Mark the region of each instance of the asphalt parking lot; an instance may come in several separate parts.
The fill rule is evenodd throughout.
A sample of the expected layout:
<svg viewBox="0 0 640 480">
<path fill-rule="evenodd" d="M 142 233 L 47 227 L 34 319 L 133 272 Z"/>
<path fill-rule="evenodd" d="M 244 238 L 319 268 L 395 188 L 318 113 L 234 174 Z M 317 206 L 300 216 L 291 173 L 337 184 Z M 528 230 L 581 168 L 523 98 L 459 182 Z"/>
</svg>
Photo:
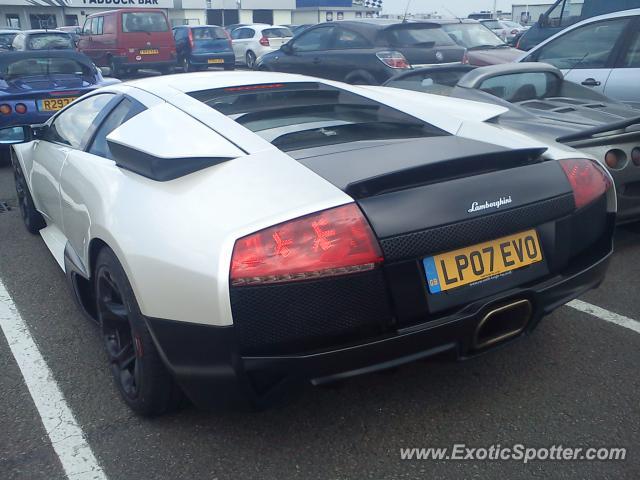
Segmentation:
<svg viewBox="0 0 640 480">
<path fill-rule="evenodd" d="M 471 361 L 456 363 L 441 360 L 415 363 L 389 373 L 358 377 L 333 388 L 306 388 L 285 405 L 263 412 L 200 412 L 189 406 L 175 414 L 152 420 L 136 418 L 120 400 L 111 379 L 96 327 L 81 316 L 73 303 L 63 275 L 41 239 L 25 232 L 17 209 L 10 167 L 0 167 L 0 199 L 15 208 L 0 215 L 0 280 L 12 298 L 107 479 L 320 479 L 552 478 L 575 479 L 595 478 L 640 479 L 640 333 L 566 306 L 544 320 L 534 334 L 515 343 Z M 67 479 L 5 337 L 0 334 L 0 357 L 3 373 L 0 379 L 0 479 Z M 624 461 L 533 461 L 527 464 L 516 461 L 464 461 L 400 460 L 401 447 L 449 447 L 461 443 L 475 447 L 522 445 L 533 447 L 557 445 L 577 447 L 626 447 L 628 452 Z M 581 300 L 635 320 L 640 319 L 639 277 L 640 233 L 622 227 L 616 234 L 616 250 L 606 282 Z M 79 472 L 77 478 L 92 478 Z"/>
</svg>

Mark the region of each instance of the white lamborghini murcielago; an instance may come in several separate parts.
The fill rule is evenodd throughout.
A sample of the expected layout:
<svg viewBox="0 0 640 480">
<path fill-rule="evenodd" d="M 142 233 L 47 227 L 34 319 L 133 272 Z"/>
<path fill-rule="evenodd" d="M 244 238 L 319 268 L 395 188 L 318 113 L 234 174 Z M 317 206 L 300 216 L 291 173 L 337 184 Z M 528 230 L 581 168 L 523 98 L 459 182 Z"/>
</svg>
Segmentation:
<svg viewBox="0 0 640 480">
<path fill-rule="evenodd" d="M 492 123 L 506 108 L 383 87 L 354 86 L 304 76 L 253 72 L 209 72 L 150 78 L 106 87 L 85 95 L 56 114 L 45 124 L 0 130 L 0 142 L 10 145 L 19 203 L 27 229 L 40 234 L 67 277 L 81 310 L 99 324 L 117 386 L 127 404 L 142 415 L 157 415 L 177 406 L 184 395 L 201 407 L 246 403 L 259 408 L 282 396 L 289 387 L 306 381 L 317 385 L 446 352 L 463 360 L 530 333 L 544 315 L 602 282 L 611 251 L 616 206 L 611 177 L 598 163 L 561 144 L 545 144 Z"/>
</svg>

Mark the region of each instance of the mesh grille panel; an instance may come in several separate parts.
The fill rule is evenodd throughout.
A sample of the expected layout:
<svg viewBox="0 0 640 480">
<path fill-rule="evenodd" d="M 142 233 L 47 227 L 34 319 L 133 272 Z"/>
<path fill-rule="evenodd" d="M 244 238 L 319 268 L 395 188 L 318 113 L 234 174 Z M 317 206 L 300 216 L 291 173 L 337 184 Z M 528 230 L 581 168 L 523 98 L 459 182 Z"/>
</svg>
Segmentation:
<svg viewBox="0 0 640 480">
<path fill-rule="evenodd" d="M 258 286 L 235 287 L 231 289 L 231 302 L 234 322 L 238 335 L 242 354 L 251 355 L 296 353 L 331 346 L 379 334 L 389 322 L 391 315 L 381 270 L 369 272 L 304 282 Z"/>
</svg>

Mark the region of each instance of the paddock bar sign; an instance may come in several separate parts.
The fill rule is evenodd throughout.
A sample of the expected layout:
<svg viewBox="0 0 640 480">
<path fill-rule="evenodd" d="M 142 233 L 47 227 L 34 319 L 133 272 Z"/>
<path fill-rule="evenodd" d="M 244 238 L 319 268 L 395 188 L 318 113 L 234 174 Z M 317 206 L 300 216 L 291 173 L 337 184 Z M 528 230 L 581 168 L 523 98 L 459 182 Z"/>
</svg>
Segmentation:
<svg viewBox="0 0 640 480">
<path fill-rule="evenodd" d="M 61 7 L 103 8 L 107 7 L 116 8 L 174 8 L 174 0 L 2 0 L 0 3 L 5 5 L 28 6 Z"/>
</svg>

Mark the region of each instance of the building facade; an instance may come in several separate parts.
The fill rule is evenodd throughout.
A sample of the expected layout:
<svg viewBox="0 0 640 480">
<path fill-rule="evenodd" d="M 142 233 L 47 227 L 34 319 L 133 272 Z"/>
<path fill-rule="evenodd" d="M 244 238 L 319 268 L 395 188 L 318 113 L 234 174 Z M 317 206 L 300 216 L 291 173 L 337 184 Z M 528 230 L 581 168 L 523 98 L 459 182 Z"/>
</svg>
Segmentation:
<svg viewBox="0 0 640 480">
<path fill-rule="evenodd" d="M 190 24 L 195 25 L 213 24 L 218 25 L 228 25 L 238 23 L 296 24 L 319 23 L 328 21 L 372 17 L 377 16 L 382 8 L 366 6 L 372 4 L 367 0 L 0 0 L 0 29 L 6 26 L 23 29 L 48 28 L 52 29 L 63 26 L 82 26 L 87 16 L 96 12 L 120 8 L 152 8 L 165 10 L 172 25 Z"/>
<path fill-rule="evenodd" d="M 0 0 L 0 28 L 7 26 L 21 29 L 44 28 L 55 28 L 63 26 L 83 25 L 87 15 L 101 11 L 120 8 L 152 8 L 165 10 L 172 24 L 206 24 L 206 0 Z"/>
<path fill-rule="evenodd" d="M 292 20 L 294 24 L 310 24 L 341 20 L 352 20 L 360 18 L 369 18 L 378 16 L 381 8 L 366 6 L 370 2 L 365 2 L 361 0 L 296 0 L 296 9 L 293 13 L 293 18 Z"/>
</svg>

